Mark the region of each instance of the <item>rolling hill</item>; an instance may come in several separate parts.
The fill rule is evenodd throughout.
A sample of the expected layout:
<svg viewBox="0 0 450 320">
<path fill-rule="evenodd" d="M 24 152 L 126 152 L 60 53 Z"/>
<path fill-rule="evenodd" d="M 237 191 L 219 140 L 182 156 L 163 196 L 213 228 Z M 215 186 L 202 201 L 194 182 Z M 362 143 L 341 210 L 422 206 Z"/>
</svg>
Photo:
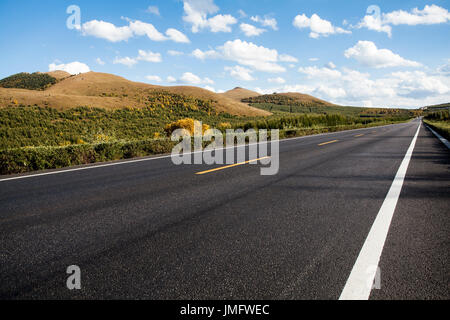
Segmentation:
<svg viewBox="0 0 450 320">
<path fill-rule="evenodd" d="M 65 78 L 71 77 L 72 75 L 65 71 L 58 70 L 56 71 L 47 72 L 44 74 L 47 74 L 55 78 L 59 81 Z"/>
<path fill-rule="evenodd" d="M 86 106 L 113 109 L 128 107 L 144 107 L 146 99 L 151 92 L 164 90 L 176 94 L 185 95 L 204 100 L 212 100 L 215 111 L 244 116 L 266 116 L 272 113 L 252 107 L 223 95 L 215 93 L 205 89 L 189 86 L 175 86 L 171 87 L 152 85 L 144 83 L 130 81 L 122 77 L 105 73 L 90 72 L 72 76 L 62 71 L 55 71 L 48 74 L 57 79 L 57 83 L 41 91 L 13 88 L 0 88 L 0 106 L 17 105 L 32 105 L 47 106 L 62 110 L 82 106 Z"/>
<path fill-rule="evenodd" d="M 336 106 L 336 105 L 324 100 L 311 96 L 311 95 L 294 92 L 290 92 L 286 93 L 278 93 L 279 95 L 286 96 L 295 100 L 301 103 L 310 103 L 327 106 Z"/>
<path fill-rule="evenodd" d="M 254 91 L 253 91 L 239 87 L 237 87 L 233 89 L 225 92 L 220 95 L 222 95 L 236 101 L 241 102 L 242 99 L 253 97 L 260 96 L 260 94 Z"/>
</svg>

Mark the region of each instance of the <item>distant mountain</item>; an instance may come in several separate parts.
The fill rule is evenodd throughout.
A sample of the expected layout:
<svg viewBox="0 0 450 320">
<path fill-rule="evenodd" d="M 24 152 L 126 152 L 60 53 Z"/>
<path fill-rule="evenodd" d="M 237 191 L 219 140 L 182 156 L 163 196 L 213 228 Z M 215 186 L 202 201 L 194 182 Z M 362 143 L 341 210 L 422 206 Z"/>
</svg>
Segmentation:
<svg viewBox="0 0 450 320">
<path fill-rule="evenodd" d="M 49 76 L 57 81 L 41 91 L 22 89 L 22 87 L 0 88 L 0 107 L 19 104 L 45 106 L 62 109 L 84 106 L 104 108 L 144 107 L 149 93 L 156 91 L 166 91 L 177 94 L 190 96 L 197 99 L 213 101 L 213 106 L 217 112 L 223 112 L 236 115 L 249 116 L 263 116 L 268 115 L 272 113 L 248 105 L 230 98 L 225 95 L 215 93 L 205 89 L 191 86 L 178 86 L 168 87 L 130 81 L 122 77 L 111 74 L 104 73 L 90 72 L 72 76 L 63 71 L 55 71 L 44 74 L 35 74 Z"/>
<path fill-rule="evenodd" d="M 221 94 L 226 97 L 227 97 L 236 101 L 241 102 L 241 100 L 246 98 L 260 96 L 260 94 L 254 91 L 253 91 L 239 87 L 236 87 L 233 89 Z"/>
</svg>

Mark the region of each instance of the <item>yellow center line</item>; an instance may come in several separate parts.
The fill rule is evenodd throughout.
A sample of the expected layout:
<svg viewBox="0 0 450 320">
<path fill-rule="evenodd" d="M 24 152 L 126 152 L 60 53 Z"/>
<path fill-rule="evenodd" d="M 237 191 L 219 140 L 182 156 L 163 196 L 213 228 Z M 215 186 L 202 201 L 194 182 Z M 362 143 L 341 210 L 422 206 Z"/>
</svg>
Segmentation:
<svg viewBox="0 0 450 320">
<path fill-rule="evenodd" d="M 200 172 L 197 172 L 196 175 L 200 175 L 212 172 L 229 168 L 237 166 L 246 164 L 260 160 L 270 158 L 270 156 L 266 156 L 264 157 L 263 157 L 255 159 L 242 162 L 225 166 L 212 169 Z"/>
<path fill-rule="evenodd" d="M 340 140 L 333 140 L 331 141 L 326 142 L 319 144 L 318 145 L 318 146 L 322 146 L 328 144 L 337 142 Z"/>
<path fill-rule="evenodd" d="M 359 135 L 355 135 L 355 137 L 360 137 L 364 135 L 365 134 L 357 134 Z"/>
</svg>

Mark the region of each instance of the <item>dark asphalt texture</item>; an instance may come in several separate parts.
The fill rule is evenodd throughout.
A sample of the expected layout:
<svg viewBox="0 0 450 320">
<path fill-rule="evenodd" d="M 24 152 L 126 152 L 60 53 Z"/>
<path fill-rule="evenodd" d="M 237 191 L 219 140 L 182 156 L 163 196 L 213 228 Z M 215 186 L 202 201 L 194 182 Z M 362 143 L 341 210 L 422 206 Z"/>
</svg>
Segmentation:
<svg viewBox="0 0 450 320">
<path fill-rule="evenodd" d="M 416 120 L 409 123 L 280 141 L 280 172 L 273 176 L 260 176 L 260 165 L 243 165 L 202 175 L 194 173 L 214 167 L 205 165 L 174 165 L 169 158 L 0 182 L 0 299 L 338 299 L 374 220 L 420 122 Z M 372 291 L 372 299 L 449 299 L 449 182 L 449 151 L 426 129 L 422 126 L 380 262 L 382 289 Z M 66 267 L 77 264 L 81 269 L 82 290 L 66 289 Z M 317 145 L 337 138 L 338 142 L 321 146 Z"/>
</svg>

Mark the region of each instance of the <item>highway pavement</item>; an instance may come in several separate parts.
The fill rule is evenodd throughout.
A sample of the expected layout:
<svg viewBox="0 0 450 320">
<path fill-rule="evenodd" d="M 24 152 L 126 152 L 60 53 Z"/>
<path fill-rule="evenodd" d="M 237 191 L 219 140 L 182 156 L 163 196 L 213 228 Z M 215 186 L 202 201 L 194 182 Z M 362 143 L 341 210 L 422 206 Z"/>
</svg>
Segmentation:
<svg viewBox="0 0 450 320">
<path fill-rule="evenodd" d="M 449 299 L 450 152 L 419 120 L 408 123 L 319 135 L 280 141 L 280 169 L 276 176 L 260 176 L 260 164 L 244 164 L 232 167 L 200 165 L 174 165 L 169 157 L 159 157 L 69 171 L 53 171 L 46 175 L 31 175 L 18 179 L 0 178 L 0 299 L 340 299 L 365 243 L 408 150 L 417 137 L 386 237 L 381 239 L 379 287 L 369 291 L 371 299 Z M 81 290 L 68 290 L 66 268 L 75 264 L 81 268 Z M 225 167 L 202 174 L 197 173 Z"/>
</svg>

